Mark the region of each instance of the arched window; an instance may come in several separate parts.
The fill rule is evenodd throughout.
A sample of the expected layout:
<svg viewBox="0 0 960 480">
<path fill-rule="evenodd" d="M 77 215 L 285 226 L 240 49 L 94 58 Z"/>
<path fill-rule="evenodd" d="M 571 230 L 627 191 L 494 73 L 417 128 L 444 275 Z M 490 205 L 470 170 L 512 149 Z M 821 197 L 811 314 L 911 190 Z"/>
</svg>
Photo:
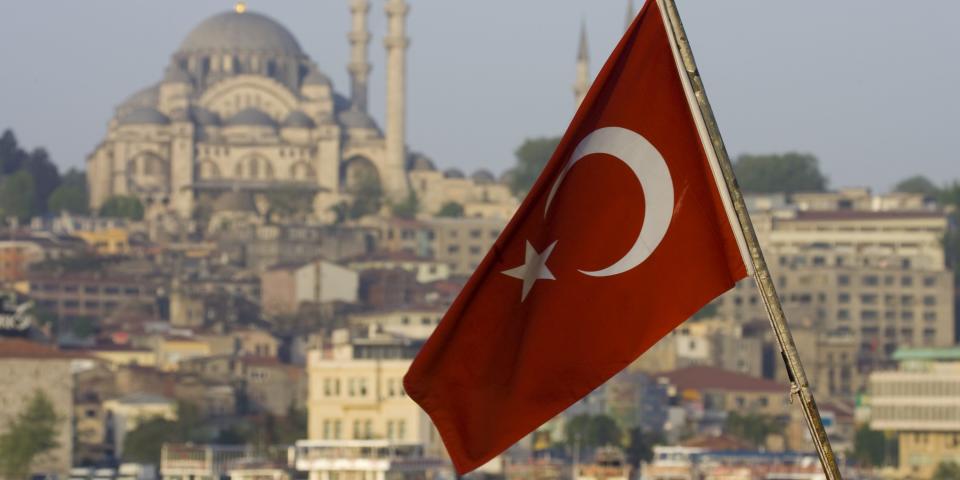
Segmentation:
<svg viewBox="0 0 960 480">
<path fill-rule="evenodd" d="M 211 179 L 218 178 L 221 176 L 219 168 L 216 163 L 210 160 L 204 160 L 200 162 L 199 169 L 199 177 L 206 179 Z"/>
<path fill-rule="evenodd" d="M 240 178 L 255 179 L 272 179 L 274 176 L 274 171 L 271 163 L 265 158 L 256 156 L 252 156 L 240 161 L 237 165 L 235 172 L 236 176 Z"/>
<path fill-rule="evenodd" d="M 295 180 L 316 180 L 316 172 L 312 166 L 305 162 L 296 162 L 291 168 L 290 177 Z"/>
<path fill-rule="evenodd" d="M 340 178 L 342 187 L 349 191 L 355 191 L 362 187 L 374 184 L 380 186 L 380 179 L 378 170 L 371 160 L 363 156 L 355 156 L 350 158 L 341 165 Z"/>
</svg>

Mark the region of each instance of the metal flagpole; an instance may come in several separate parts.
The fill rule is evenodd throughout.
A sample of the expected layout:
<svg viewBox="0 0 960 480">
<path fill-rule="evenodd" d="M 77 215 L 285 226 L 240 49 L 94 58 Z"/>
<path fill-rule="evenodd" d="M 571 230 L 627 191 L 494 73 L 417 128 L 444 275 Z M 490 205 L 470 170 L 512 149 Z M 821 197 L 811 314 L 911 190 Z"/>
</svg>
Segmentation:
<svg viewBox="0 0 960 480">
<path fill-rule="evenodd" d="M 680 53 L 682 64 L 699 107 L 700 113 L 717 159 L 738 220 L 754 271 L 754 277 L 780 348 L 783 359 L 792 384 L 791 394 L 795 393 L 798 397 L 825 474 L 829 480 L 838 480 L 842 479 L 833 451 L 826 433 L 791 333 L 787 324 L 781 304 L 758 241 L 754 228 L 738 185 L 722 138 L 700 76 L 674 0 L 659 0 L 669 20 L 667 28 Z"/>
</svg>

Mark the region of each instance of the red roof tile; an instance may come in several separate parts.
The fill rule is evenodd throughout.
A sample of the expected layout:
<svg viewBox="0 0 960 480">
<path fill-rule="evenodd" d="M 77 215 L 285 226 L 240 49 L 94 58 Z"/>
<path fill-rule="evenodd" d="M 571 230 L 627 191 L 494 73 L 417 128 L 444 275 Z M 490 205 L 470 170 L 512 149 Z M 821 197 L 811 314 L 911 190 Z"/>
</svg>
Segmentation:
<svg viewBox="0 0 960 480">
<path fill-rule="evenodd" d="M 0 358 L 33 359 L 39 359 L 62 360 L 88 358 L 88 355 L 77 352 L 66 352 L 51 346 L 19 338 L 5 338 L 0 340 Z"/>
<path fill-rule="evenodd" d="M 704 366 L 692 366 L 668 372 L 660 373 L 656 377 L 666 379 L 669 383 L 682 390 L 709 390 L 784 393 L 789 393 L 789 385 L 762 378 L 747 375 L 714 367 Z"/>
</svg>

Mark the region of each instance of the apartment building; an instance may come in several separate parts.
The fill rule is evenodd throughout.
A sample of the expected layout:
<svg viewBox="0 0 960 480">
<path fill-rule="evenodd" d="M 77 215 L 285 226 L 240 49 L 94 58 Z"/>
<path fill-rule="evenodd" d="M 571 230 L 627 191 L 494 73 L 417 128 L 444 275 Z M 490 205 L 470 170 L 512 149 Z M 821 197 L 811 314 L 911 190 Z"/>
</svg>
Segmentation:
<svg viewBox="0 0 960 480">
<path fill-rule="evenodd" d="M 898 364 L 895 370 L 873 372 L 870 376 L 870 396 L 871 428 L 875 430 L 897 433 L 899 446 L 899 469 L 902 477 L 917 478 L 929 478 L 940 462 L 956 462 L 960 457 L 960 347 L 944 348 L 900 349 L 892 357 Z"/>
<path fill-rule="evenodd" d="M 432 258 L 449 266 L 451 275 L 468 276 L 475 270 L 505 226 L 505 220 L 497 218 L 433 218 L 420 220 L 381 219 L 371 220 L 379 231 L 378 245 L 383 249 L 389 251 L 408 251 L 418 255 Z"/>
<path fill-rule="evenodd" d="M 832 343 L 813 338 L 811 342 L 842 349 L 851 341 L 856 349 L 846 356 L 847 365 L 834 365 L 839 370 L 857 369 L 865 373 L 886 363 L 899 346 L 935 347 L 952 345 L 955 338 L 954 286 L 953 273 L 946 268 L 942 239 L 949 226 L 946 212 L 925 206 L 917 196 L 901 195 L 866 198 L 848 193 L 794 195 L 794 204 L 753 200 L 754 207 L 771 207 L 753 215 L 758 224 L 758 234 L 785 310 L 792 324 L 835 339 Z M 742 323 L 766 321 L 766 314 L 753 280 L 747 279 L 716 301 L 720 317 Z M 847 395 L 857 386 L 827 380 L 820 390 L 832 395 Z M 819 359 L 801 350 L 806 364 L 813 365 Z M 808 210 L 827 207 L 834 210 Z"/>
<path fill-rule="evenodd" d="M 109 275 L 82 273 L 36 272 L 28 275 L 29 295 L 35 302 L 37 306 L 62 318 L 94 317 L 99 318 L 108 316 L 120 307 L 139 305 L 156 306 L 158 298 L 166 294 L 165 279 L 151 276 Z"/>
<path fill-rule="evenodd" d="M 309 352 L 307 363 L 308 393 L 308 440 L 325 441 L 382 440 L 422 445 L 427 454 L 439 455 L 443 451 L 439 437 L 426 414 L 407 396 L 403 388 L 402 379 L 422 342 L 389 335 L 352 334 L 347 330 L 336 330 L 332 336 L 331 344 Z"/>
</svg>

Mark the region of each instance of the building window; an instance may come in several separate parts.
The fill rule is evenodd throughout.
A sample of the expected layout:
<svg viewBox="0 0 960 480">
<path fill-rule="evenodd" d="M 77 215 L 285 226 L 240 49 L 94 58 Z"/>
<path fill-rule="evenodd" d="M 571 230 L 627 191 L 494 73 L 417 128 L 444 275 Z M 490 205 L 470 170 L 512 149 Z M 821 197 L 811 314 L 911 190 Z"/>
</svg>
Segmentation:
<svg viewBox="0 0 960 480">
<path fill-rule="evenodd" d="M 908 276 L 904 275 L 906 276 L 901 277 L 901 286 L 912 286 L 913 284 L 913 278 L 912 276 Z"/>
<path fill-rule="evenodd" d="M 838 303 L 849 303 L 850 301 L 850 295 L 847 293 L 841 293 L 839 294 L 838 295 Z"/>
<path fill-rule="evenodd" d="M 925 287 L 931 287 L 935 286 L 937 282 L 937 278 L 933 276 L 928 276 L 923 278 L 923 283 Z"/>
<path fill-rule="evenodd" d="M 937 304 L 936 297 L 934 296 L 924 296 L 923 301 L 924 305 L 929 306 L 934 306 Z"/>
<path fill-rule="evenodd" d="M 863 277 L 862 278 L 862 284 L 866 286 L 875 286 L 879 285 L 879 280 L 878 276 L 874 275 L 868 275 Z"/>
<path fill-rule="evenodd" d="M 847 275 L 839 275 L 837 278 L 837 283 L 842 286 L 849 285 L 850 283 L 850 277 Z"/>
</svg>

